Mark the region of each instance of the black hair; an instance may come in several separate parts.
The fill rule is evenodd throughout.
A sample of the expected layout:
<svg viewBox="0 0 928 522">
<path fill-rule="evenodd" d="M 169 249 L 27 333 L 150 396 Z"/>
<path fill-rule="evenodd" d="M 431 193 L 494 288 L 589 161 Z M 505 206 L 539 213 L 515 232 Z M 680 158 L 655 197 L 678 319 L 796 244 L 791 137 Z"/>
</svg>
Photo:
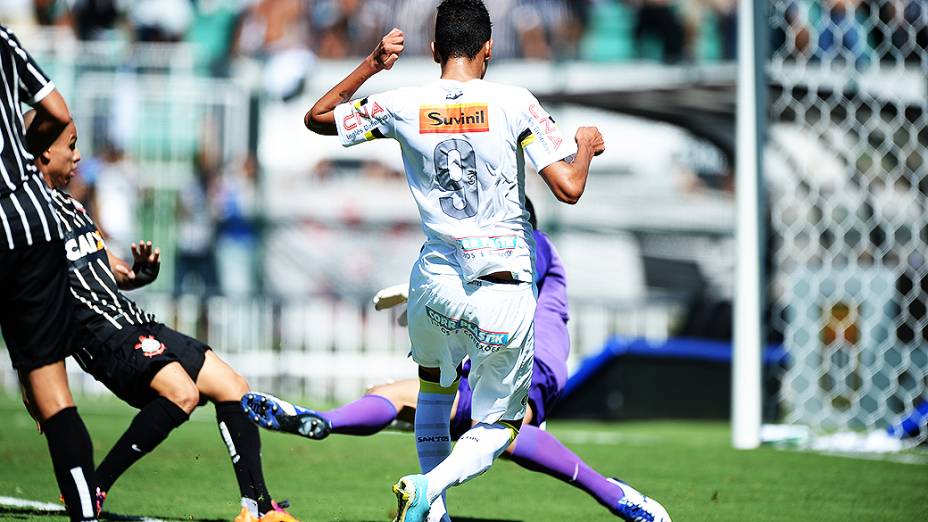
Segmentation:
<svg viewBox="0 0 928 522">
<path fill-rule="evenodd" d="M 537 223 L 537 219 L 535 211 L 534 206 L 531 200 L 526 195 L 525 200 L 525 207 L 529 214 L 529 222 L 532 226 L 536 231 L 538 228 Z"/>
<path fill-rule="evenodd" d="M 491 23 L 488 11 L 482 0 L 444 0 L 437 8 L 435 31 L 435 48 L 443 63 L 451 58 L 475 58 L 483 46 L 491 37 Z"/>
</svg>

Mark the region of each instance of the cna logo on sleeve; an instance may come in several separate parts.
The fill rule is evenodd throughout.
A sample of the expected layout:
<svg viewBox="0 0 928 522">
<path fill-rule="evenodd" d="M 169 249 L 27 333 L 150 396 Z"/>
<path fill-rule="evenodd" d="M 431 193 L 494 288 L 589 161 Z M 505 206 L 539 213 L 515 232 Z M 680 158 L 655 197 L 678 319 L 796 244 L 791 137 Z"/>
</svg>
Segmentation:
<svg viewBox="0 0 928 522">
<path fill-rule="evenodd" d="M 353 102 L 351 111 L 343 117 L 339 123 L 344 134 L 350 142 L 358 140 L 363 136 L 364 140 L 370 140 L 384 137 L 379 128 L 383 124 L 389 119 L 389 113 L 376 101 L 370 103 L 368 98 Z"/>
<path fill-rule="evenodd" d="M 529 106 L 529 112 L 532 117 L 532 130 L 534 135 L 541 138 L 542 145 L 550 152 L 556 151 L 562 143 L 563 139 L 560 130 L 551 116 L 538 105 L 534 104 Z M 523 146 L 528 144 L 531 140 L 528 139 L 523 142 Z"/>
<path fill-rule="evenodd" d="M 489 132 L 488 104 L 469 103 L 465 104 L 437 105 L 419 106 L 419 134 L 436 133 L 450 133 Z"/>
</svg>

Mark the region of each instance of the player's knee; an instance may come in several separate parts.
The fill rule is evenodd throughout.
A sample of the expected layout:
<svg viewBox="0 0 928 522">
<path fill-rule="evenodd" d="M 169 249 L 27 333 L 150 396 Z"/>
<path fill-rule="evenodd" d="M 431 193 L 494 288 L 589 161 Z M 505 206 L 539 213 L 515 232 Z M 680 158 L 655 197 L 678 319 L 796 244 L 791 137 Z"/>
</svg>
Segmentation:
<svg viewBox="0 0 928 522">
<path fill-rule="evenodd" d="M 378 395 L 388 397 L 392 394 L 390 394 L 391 386 L 388 384 L 378 384 L 370 387 L 365 391 L 365 395 Z"/>
<path fill-rule="evenodd" d="M 240 397 L 246 394 L 250 389 L 250 387 L 247 381 L 244 377 L 237 373 L 233 373 L 233 377 L 230 381 L 230 387 L 233 391 L 233 395 Z"/>
<path fill-rule="evenodd" d="M 166 393 L 165 397 L 187 413 L 191 413 L 200 403 L 200 396 L 196 386 L 191 379 L 186 382 L 179 382 Z"/>
</svg>

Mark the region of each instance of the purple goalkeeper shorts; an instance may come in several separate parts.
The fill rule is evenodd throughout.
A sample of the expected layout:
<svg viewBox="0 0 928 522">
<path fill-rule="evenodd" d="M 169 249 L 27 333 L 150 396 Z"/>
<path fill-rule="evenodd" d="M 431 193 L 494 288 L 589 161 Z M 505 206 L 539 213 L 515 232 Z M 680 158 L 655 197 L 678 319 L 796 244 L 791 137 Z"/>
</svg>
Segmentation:
<svg viewBox="0 0 928 522">
<path fill-rule="evenodd" d="M 536 358 L 533 365 L 532 379 L 528 395 L 528 401 L 534 413 L 530 425 L 538 426 L 546 420 L 547 413 L 554 407 L 558 399 L 559 391 L 555 375 L 550 369 Z M 463 434 L 470 429 L 472 424 L 471 407 L 472 392 L 468 380 L 470 368 L 470 361 L 466 361 L 463 367 L 458 389 L 459 398 L 454 418 L 451 424 L 451 435 L 453 440 L 457 440 Z"/>
</svg>

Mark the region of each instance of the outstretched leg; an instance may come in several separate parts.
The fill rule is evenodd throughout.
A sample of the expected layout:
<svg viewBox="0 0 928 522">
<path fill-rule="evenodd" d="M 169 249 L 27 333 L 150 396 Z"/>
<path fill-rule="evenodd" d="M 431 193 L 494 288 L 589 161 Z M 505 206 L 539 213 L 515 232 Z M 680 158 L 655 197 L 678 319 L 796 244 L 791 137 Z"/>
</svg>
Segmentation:
<svg viewBox="0 0 928 522">
<path fill-rule="evenodd" d="M 529 470 L 546 474 L 585 491 L 596 499 L 602 505 L 614 512 L 619 501 L 624 495 L 622 488 L 616 483 L 610 481 L 594 470 L 551 434 L 531 425 L 525 424 L 522 428 L 514 443 L 507 451 L 507 455 L 512 461 Z"/>
<path fill-rule="evenodd" d="M 221 435 L 229 451 L 242 499 L 242 506 L 248 509 L 256 517 L 275 509 L 264 481 L 260 451 L 260 439 L 258 428 L 250 422 L 240 403 L 241 397 L 249 391 L 248 382 L 210 350 L 206 354 L 206 359 L 196 381 L 199 392 L 215 404 L 217 421 Z"/>
<path fill-rule="evenodd" d="M 151 388 L 160 395 L 143 407 L 133 419 L 128 428 L 105 457 L 97 469 L 98 481 L 103 492 L 109 491 L 119 477 L 132 465 L 163 442 L 172 431 L 188 420 L 190 414 L 198 404 L 199 396 L 196 386 L 179 362 L 173 362 L 164 366 L 151 381 Z"/>
<path fill-rule="evenodd" d="M 410 413 L 415 411 L 418 389 L 418 383 L 413 380 L 403 380 L 397 382 L 375 386 L 369 389 L 363 397 L 330 411 L 319 412 L 319 416 L 328 422 L 331 433 L 353 435 L 371 435 L 380 431 L 388 426 L 399 417 L 411 418 Z"/>
</svg>

